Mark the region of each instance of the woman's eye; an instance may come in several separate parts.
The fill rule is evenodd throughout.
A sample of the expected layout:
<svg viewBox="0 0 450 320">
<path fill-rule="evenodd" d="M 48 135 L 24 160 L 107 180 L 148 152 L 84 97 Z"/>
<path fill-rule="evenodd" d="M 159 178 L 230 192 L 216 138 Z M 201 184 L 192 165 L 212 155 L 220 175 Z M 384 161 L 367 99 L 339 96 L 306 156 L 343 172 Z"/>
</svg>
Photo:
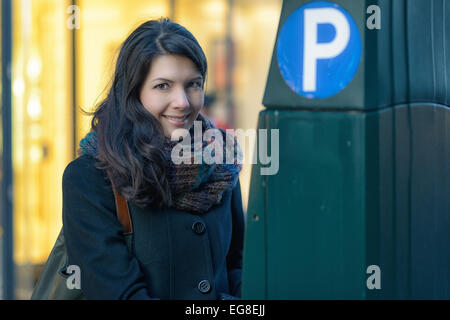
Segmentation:
<svg viewBox="0 0 450 320">
<path fill-rule="evenodd" d="M 168 89 L 168 84 L 166 83 L 161 83 L 163 84 L 159 84 L 154 87 L 157 89 L 165 90 Z"/>
<path fill-rule="evenodd" d="M 200 88 L 202 88 L 202 83 L 199 81 L 195 81 L 191 82 L 190 86 L 197 89 Z"/>
</svg>

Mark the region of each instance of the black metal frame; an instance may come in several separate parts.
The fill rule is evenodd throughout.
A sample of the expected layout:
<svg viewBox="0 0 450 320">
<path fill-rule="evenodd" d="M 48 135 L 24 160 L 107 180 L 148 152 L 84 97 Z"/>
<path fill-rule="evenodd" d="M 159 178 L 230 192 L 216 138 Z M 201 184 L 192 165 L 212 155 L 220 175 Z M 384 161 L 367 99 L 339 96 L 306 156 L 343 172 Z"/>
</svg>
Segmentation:
<svg viewBox="0 0 450 320">
<path fill-rule="evenodd" d="M 77 140 L 77 128 L 78 124 L 77 113 L 77 103 L 78 103 L 76 94 L 77 90 L 77 72 L 76 74 L 77 66 L 76 52 L 77 44 L 77 35 L 76 30 L 77 29 L 73 28 L 71 33 L 72 55 L 71 57 L 72 61 L 72 79 L 71 77 L 72 83 L 72 158 L 75 159 L 77 154 L 76 152 Z M 73 5 L 77 5 L 77 0 L 72 0 L 71 3 Z"/>
<path fill-rule="evenodd" d="M 2 0 L 1 5 L 1 13 L 2 17 L 1 22 L 1 45 L 2 55 L 1 59 L 2 67 L 2 109 L 1 107 L 3 149 L 1 154 L 3 178 L 1 180 L 1 224 L 2 232 L 1 236 L 3 241 L 2 256 L 3 299 L 14 299 L 14 270 L 13 247 L 13 183 L 12 150 L 12 94 L 11 89 L 12 67 L 12 0 Z"/>
</svg>

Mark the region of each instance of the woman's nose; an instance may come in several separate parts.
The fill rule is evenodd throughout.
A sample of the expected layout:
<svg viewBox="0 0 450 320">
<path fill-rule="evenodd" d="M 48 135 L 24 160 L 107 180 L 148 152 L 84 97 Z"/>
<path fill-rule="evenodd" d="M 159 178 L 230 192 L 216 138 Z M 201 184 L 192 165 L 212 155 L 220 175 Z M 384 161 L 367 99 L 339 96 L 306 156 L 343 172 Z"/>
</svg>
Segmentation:
<svg viewBox="0 0 450 320">
<path fill-rule="evenodd" d="M 175 92 L 174 91 L 173 106 L 176 109 L 185 109 L 190 107 L 188 96 L 185 90 L 184 89 L 180 89 Z"/>
</svg>

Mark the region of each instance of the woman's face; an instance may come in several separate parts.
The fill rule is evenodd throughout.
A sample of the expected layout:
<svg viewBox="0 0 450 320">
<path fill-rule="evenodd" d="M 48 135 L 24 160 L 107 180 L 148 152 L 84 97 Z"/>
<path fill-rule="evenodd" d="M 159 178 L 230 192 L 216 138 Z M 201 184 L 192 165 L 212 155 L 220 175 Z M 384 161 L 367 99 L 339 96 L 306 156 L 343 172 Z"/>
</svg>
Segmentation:
<svg viewBox="0 0 450 320">
<path fill-rule="evenodd" d="M 192 125 L 204 103 L 203 78 L 193 62 L 189 58 L 178 55 L 162 55 L 153 59 L 148 73 L 140 92 L 140 100 L 145 109 L 151 113 L 162 125 L 166 137 L 170 138 L 173 131 L 179 128 L 189 129 Z"/>
</svg>

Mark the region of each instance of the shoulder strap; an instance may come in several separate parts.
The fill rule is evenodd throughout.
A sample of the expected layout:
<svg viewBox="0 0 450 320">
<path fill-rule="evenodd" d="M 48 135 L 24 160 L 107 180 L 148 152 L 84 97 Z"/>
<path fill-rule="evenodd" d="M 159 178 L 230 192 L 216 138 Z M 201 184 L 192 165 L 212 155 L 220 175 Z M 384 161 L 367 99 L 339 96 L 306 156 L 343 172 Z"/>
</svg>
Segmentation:
<svg viewBox="0 0 450 320">
<path fill-rule="evenodd" d="M 132 234 L 133 232 L 130 214 L 128 204 L 126 200 L 122 195 L 118 193 L 117 189 L 116 189 L 109 173 L 108 174 L 109 178 L 111 182 L 114 193 L 115 199 L 117 217 L 124 229 L 124 235 Z"/>
</svg>

